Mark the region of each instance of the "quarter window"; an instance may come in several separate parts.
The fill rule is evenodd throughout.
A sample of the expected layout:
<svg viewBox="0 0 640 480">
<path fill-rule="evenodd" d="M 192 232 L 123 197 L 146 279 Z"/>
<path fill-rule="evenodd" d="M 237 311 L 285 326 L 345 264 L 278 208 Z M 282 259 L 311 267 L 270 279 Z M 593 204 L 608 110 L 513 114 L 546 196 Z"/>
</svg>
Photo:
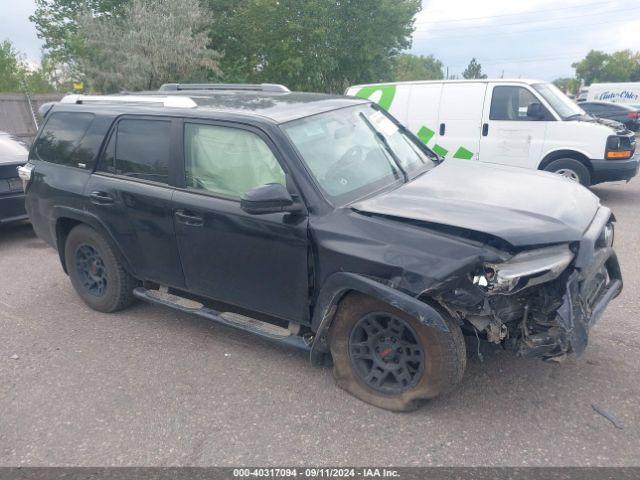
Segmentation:
<svg viewBox="0 0 640 480">
<path fill-rule="evenodd" d="M 490 111 L 490 120 L 515 121 L 528 121 L 535 120 L 527 116 L 528 107 L 533 103 L 540 103 L 536 97 L 528 90 L 522 87 L 510 86 L 498 86 L 493 89 Z"/>
<path fill-rule="evenodd" d="M 106 149 L 101 163 L 100 170 L 115 174 L 162 183 L 168 183 L 168 169 L 170 153 L 171 122 L 163 120 L 133 119 L 124 119 L 118 122 L 116 129 L 112 135 Z"/>
<path fill-rule="evenodd" d="M 255 134 L 242 129 L 209 125 L 186 123 L 184 132 L 185 146 L 185 171 L 187 187 L 203 190 L 225 196 L 237 197 L 254 188 L 269 183 L 285 184 L 285 174 L 271 150 L 261 138 Z"/>
<path fill-rule="evenodd" d="M 36 143 L 34 151 L 37 158 L 44 161 L 58 164 L 77 167 L 91 163 L 96 154 L 96 150 L 83 140 L 94 118 L 92 113 L 82 113 L 60 112 L 51 114 L 43 129 Z"/>
</svg>

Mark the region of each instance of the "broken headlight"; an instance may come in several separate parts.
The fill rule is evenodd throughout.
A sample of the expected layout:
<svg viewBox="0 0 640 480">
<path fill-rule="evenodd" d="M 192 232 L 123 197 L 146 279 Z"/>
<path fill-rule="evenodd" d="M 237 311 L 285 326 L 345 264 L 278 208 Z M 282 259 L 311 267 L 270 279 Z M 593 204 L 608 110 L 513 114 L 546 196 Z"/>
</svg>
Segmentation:
<svg viewBox="0 0 640 480">
<path fill-rule="evenodd" d="M 568 244 L 527 251 L 517 254 L 507 261 L 499 263 L 486 263 L 473 277 L 473 283 L 485 289 L 490 293 L 498 294 L 513 293 L 535 285 L 541 284 L 555 279 L 566 269 L 574 257 L 574 253 L 570 249 Z"/>
<path fill-rule="evenodd" d="M 613 246 L 614 238 L 614 228 L 613 223 L 609 222 L 603 229 L 595 245 L 599 248 L 605 248 Z"/>
</svg>

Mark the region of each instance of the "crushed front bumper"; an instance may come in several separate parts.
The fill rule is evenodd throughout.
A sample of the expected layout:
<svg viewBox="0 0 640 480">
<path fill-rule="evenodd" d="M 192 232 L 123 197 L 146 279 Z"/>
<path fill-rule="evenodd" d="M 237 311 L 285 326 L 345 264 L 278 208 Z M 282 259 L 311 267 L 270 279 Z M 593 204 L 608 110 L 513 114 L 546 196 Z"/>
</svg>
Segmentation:
<svg viewBox="0 0 640 480">
<path fill-rule="evenodd" d="M 598 239 L 602 230 L 612 216 L 608 208 L 602 207 L 580 243 L 580 248 L 573 271 L 568 278 L 560 307 L 556 310 L 555 324 L 545 332 L 523 338 L 518 352 L 524 356 L 535 356 L 547 358 L 561 357 L 568 353 L 581 355 L 587 346 L 589 331 L 599 319 L 610 302 L 622 292 L 623 285 L 620 267 L 616 254 L 612 247 L 598 245 Z"/>
</svg>

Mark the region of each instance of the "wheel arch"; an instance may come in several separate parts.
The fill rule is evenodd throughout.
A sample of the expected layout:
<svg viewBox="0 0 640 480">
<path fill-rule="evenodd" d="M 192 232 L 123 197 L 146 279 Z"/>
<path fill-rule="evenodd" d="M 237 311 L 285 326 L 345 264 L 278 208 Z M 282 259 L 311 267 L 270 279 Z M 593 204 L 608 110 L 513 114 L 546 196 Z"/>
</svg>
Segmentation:
<svg viewBox="0 0 640 480">
<path fill-rule="evenodd" d="M 338 272 L 331 275 L 324 283 L 319 294 L 313 312 L 311 328 L 315 333 L 315 338 L 311 348 L 310 358 L 313 365 L 321 364 L 324 354 L 328 352 L 327 339 L 327 333 L 341 301 L 349 294 L 353 292 L 358 292 L 380 300 L 416 318 L 422 323 L 448 333 L 449 328 L 446 322 L 435 308 L 417 298 L 395 289 L 372 278 L 348 272 Z"/>
<path fill-rule="evenodd" d="M 539 170 L 543 170 L 552 162 L 559 159 L 566 158 L 570 158 L 578 161 L 585 165 L 585 166 L 589 171 L 592 176 L 593 174 L 593 169 L 588 157 L 585 154 L 575 150 L 567 149 L 563 149 L 550 152 L 543 158 L 538 167 Z"/>
<path fill-rule="evenodd" d="M 65 244 L 70 231 L 75 227 L 79 225 L 84 224 L 96 230 L 108 243 L 127 272 L 134 276 L 135 274 L 130 263 L 109 231 L 99 218 L 93 215 L 83 211 L 66 207 L 59 207 L 54 210 L 55 222 L 55 239 L 59 257 L 63 270 L 67 273 L 65 257 Z"/>
</svg>

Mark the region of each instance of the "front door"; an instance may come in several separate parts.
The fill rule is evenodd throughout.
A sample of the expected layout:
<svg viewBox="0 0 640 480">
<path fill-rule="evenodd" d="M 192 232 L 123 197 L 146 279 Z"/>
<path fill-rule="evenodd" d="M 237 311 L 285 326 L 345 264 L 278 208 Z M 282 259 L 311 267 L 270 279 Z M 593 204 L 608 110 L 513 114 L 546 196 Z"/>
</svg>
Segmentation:
<svg viewBox="0 0 640 480">
<path fill-rule="evenodd" d="M 169 185 L 169 168 L 173 158 L 171 137 L 173 121 L 167 119 L 131 116 L 122 118 L 113 129 L 109 141 L 95 172 L 90 178 L 85 188 L 89 210 L 100 219 L 122 249 L 138 277 L 174 287 L 184 287 L 184 280 L 177 247 L 170 201 L 174 191 Z"/>
<path fill-rule="evenodd" d="M 269 183 L 285 183 L 285 172 L 277 157 L 275 148 L 261 132 L 249 127 L 232 126 L 222 123 L 202 123 L 186 121 L 183 130 L 184 160 L 184 189 L 178 189 L 173 196 L 173 211 L 179 249 L 188 290 L 219 301 L 283 319 L 303 323 L 308 321 L 308 244 L 306 215 L 286 213 L 251 215 L 240 209 L 240 198 L 247 190 Z"/>
<path fill-rule="evenodd" d="M 521 85 L 497 85 L 489 87 L 488 97 L 484 107 L 482 130 L 480 141 L 480 161 L 536 169 L 540 163 L 548 122 L 552 117 L 543 105 L 544 118 L 532 118 L 527 115 L 529 107 L 532 103 L 542 103 L 531 90 Z"/>
</svg>

